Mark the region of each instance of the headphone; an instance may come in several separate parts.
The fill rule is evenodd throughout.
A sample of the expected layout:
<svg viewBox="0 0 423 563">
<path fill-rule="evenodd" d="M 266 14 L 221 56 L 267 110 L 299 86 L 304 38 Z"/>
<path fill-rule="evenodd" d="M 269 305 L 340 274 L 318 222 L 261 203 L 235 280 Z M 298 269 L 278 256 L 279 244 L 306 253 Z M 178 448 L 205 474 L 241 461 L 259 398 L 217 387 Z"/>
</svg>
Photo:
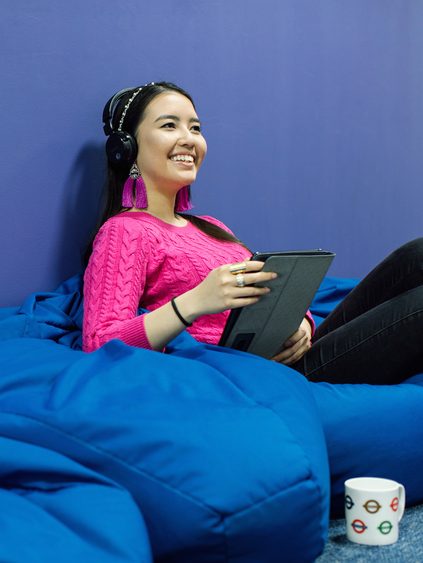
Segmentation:
<svg viewBox="0 0 423 563">
<path fill-rule="evenodd" d="M 137 88 L 134 92 L 134 88 L 127 88 L 118 92 L 108 100 L 104 108 L 103 113 L 104 132 L 108 138 L 106 144 L 106 153 L 109 161 L 112 165 L 121 166 L 127 166 L 132 164 L 136 159 L 138 151 L 138 147 L 136 139 L 130 134 L 122 130 L 123 121 L 130 104 L 142 88 Z M 122 99 L 127 93 L 132 91 L 134 93 L 126 105 L 121 117 L 119 125 L 117 129 L 113 126 L 116 111 Z"/>
</svg>

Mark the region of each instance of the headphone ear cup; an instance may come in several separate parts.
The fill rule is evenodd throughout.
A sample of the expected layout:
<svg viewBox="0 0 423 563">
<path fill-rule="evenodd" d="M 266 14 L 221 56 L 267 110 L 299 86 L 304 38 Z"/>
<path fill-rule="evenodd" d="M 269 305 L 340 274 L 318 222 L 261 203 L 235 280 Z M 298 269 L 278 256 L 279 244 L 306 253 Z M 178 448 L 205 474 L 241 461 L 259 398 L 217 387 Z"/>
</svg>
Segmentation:
<svg viewBox="0 0 423 563">
<path fill-rule="evenodd" d="M 106 145 L 106 153 L 110 163 L 116 165 L 131 165 L 136 159 L 138 151 L 137 140 L 131 135 L 122 131 L 112 132 L 107 140 Z"/>
</svg>

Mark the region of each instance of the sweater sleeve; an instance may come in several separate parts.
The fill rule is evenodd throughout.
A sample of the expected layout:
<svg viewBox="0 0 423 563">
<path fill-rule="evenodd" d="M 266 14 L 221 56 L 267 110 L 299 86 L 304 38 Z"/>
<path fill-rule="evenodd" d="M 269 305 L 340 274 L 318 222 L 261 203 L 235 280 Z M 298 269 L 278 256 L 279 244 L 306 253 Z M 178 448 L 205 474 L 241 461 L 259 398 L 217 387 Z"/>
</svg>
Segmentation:
<svg viewBox="0 0 423 563">
<path fill-rule="evenodd" d="M 311 335 L 313 338 L 313 336 L 315 332 L 315 322 L 311 313 L 309 309 L 306 313 L 306 318 L 310 324 L 311 326 Z"/>
<path fill-rule="evenodd" d="M 94 351 L 108 341 L 115 338 L 120 339 L 128 345 L 152 349 L 144 327 L 144 315 L 137 315 L 138 305 L 145 285 L 148 244 L 134 221 L 121 218 L 112 218 L 103 225 L 94 241 L 93 250 L 84 277 L 84 309 L 83 332 L 83 350 L 89 352 Z"/>
</svg>

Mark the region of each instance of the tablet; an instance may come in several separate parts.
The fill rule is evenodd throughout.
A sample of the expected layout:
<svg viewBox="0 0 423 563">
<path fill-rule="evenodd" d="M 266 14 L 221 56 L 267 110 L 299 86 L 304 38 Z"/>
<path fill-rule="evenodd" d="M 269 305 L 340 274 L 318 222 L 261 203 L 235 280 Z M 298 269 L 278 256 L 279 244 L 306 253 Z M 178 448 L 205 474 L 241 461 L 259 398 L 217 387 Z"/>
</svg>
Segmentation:
<svg viewBox="0 0 423 563">
<path fill-rule="evenodd" d="M 319 249 L 317 250 L 255 253 L 250 260 L 260 260 L 266 262 L 262 271 L 272 271 L 278 273 L 278 278 L 262 284 L 271 288 L 271 292 L 262 296 L 258 302 L 250 306 L 231 310 L 224 331 L 220 340 L 219 345 L 249 352 L 270 359 L 282 350 L 283 344 L 299 327 L 335 255 L 331 252 Z"/>
</svg>

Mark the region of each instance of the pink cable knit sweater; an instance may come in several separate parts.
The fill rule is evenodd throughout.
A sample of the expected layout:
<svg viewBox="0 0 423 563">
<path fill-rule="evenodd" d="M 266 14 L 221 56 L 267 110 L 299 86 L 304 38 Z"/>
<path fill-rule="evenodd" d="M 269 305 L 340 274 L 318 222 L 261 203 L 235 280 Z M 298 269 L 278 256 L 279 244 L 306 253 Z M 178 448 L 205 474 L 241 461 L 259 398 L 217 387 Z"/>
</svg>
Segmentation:
<svg viewBox="0 0 423 563">
<path fill-rule="evenodd" d="M 84 303 L 83 348 L 86 352 L 93 351 L 111 339 L 118 338 L 129 345 L 151 349 L 144 325 L 144 315 L 137 315 L 138 307 L 154 310 L 167 303 L 172 298 L 192 289 L 204 279 L 212 269 L 224 264 L 239 262 L 249 258 L 252 254 L 238 243 L 220 241 L 205 234 L 189 222 L 183 227 L 173 226 L 145 212 L 125 212 L 111 218 L 101 227 L 94 241 L 93 250 L 84 278 Z M 199 341 L 214 344 L 219 342 L 229 311 L 199 317 L 187 331 Z M 208 221 L 230 232 L 226 226 L 215 218 L 202 216 Z M 314 324 L 309 315 L 310 323 Z"/>
<path fill-rule="evenodd" d="M 100 229 L 95 239 L 92 253 L 84 278 L 84 304 L 83 349 L 88 352 L 93 351 L 112 338 L 117 338 L 130 345 L 151 349 L 144 327 L 144 315 L 137 316 L 138 307 L 154 310 L 199 284 L 212 269 L 224 264 L 242 261 L 252 255 L 240 244 L 217 240 L 205 234 L 189 222 L 183 227 L 173 226 L 145 212 L 124 212 L 108 220 Z M 193 337 L 202 342 L 217 344 L 223 330 L 229 311 L 201 316 L 187 329 Z M 228 228 L 216 219 L 204 215 L 203 218 L 230 232 Z"/>
</svg>

